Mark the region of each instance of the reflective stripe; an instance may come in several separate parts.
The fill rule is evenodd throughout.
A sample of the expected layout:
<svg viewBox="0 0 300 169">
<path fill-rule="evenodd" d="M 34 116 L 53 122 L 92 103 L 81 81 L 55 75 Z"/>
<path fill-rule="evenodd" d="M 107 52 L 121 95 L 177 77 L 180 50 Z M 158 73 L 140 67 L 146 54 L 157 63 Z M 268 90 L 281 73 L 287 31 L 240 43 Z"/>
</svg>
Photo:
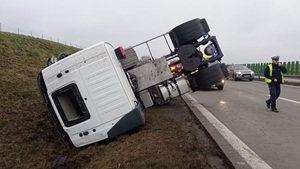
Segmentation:
<svg viewBox="0 0 300 169">
<path fill-rule="evenodd" d="M 270 75 L 272 78 L 272 71 L 273 69 L 272 64 L 270 64 L 268 65 L 270 72 L 269 76 Z M 265 79 L 266 84 L 267 83 L 271 83 L 272 81 L 272 79 L 266 78 Z M 284 83 L 284 77 L 282 72 L 280 69 L 281 75 L 282 83 Z"/>
<path fill-rule="evenodd" d="M 268 65 L 270 74 L 269 74 L 272 78 L 272 64 L 270 64 Z M 266 84 L 267 83 L 271 83 L 272 81 L 272 79 L 266 78 L 265 79 Z"/>
</svg>

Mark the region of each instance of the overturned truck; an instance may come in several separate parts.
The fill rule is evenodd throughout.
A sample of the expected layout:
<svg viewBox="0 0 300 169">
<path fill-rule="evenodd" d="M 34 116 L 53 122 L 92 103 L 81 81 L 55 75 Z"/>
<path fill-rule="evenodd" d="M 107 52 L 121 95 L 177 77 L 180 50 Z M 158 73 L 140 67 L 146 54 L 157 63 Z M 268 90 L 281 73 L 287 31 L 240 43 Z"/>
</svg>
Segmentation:
<svg viewBox="0 0 300 169">
<path fill-rule="evenodd" d="M 55 126 L 65 143 L 72 146 L 79 147 L 100 141 L 108 138 L 112 138 L 142 125 L 145 123 L 143 109 L 156 105 L 160 105 L 170 99 L 181 95 L 190 91 L 190 87 L 193 91 L 215 85 L 220 89 L 224 89 L 222 81 L 227 73 L 226 66 L 220 62 L 223 55 L 215 36 L 208 35 L 210 30 L 205 19 L 197 18 L 180 25 L 166 33 L 136 45 L 123 49 L 122 47 L 114 48 L 108 43 L 102 42 L 89 47 L 69 56 L 48 59 L 48 66 L 40 72 L 37 79 L 39 87 Z M 156 59 L 155 60 L 147 43 L 153 40 L 160 37 L 164 38 L 170 52 L 167 54 Z M 147 44 L 151 57 L 138 57 L 134 47 L 136 47 L 143 44 Z M 174 47 L 171 47 L 166 37 L 168 35 Z M 173 67 L 174 65 L 176 70 L 179 64 L 181 69 L 174 71 Z M 176 62 L 170 62 L 170 60 L 176 60 Z"/>
</svg>

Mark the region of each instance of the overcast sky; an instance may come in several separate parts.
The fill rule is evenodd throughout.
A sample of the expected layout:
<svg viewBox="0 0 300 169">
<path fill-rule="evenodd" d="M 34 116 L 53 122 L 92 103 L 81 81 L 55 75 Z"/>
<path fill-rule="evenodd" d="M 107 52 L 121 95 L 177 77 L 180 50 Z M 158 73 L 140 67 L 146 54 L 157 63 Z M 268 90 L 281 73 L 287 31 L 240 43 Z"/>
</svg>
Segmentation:
<svg viewBox="0 0 300 169">
<path fill-rule="evenodd" d="M 196 0 L 133 0 L 129 1 L 121 0 L 88 0 L 84 1 L 80 0 L 26 0 L 0 0 L 0 15 L 1 31 L 17 33 L 19 27 L 19 33 L 49 39 L 83 47 L 87 47 L 99 42 L 104 41 L 111 43 L 114 47 L 121 46 L 128 47 L 169 31 L 180 24 L 195 18 L 206 18 L 211 30 L 210 34 L 216 36 L 224 54 L 223 61 L 228 64 L 233 63 L 247 63 L 270 62 L 270 57 L 277 55 L 281 56 L 281 61 L 300 61 L 300 56 L 299 52 L 300 48 L 300 1 L 296 0 L 213 0 L 206 1 Z M 164 45 L 160 48 L 167 48 Z"/>
</svg>

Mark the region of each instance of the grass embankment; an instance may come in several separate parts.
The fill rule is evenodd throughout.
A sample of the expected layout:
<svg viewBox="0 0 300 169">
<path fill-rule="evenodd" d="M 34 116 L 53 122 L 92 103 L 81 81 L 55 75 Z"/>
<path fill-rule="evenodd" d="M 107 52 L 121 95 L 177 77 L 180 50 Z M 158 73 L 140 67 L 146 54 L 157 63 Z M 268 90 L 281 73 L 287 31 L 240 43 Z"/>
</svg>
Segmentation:
<svg viewBox="0 0 300 169">
<path fill-rule="evenodd" d="M 76 48 L 32 37 L 1 32 L 0 35 L 0 96 L 1 100 L 0 105 L 0 168 L 50 168 L 54 160 L 59 156 L 67 156 L 67 160 L 64 168 L 140 168 L 228 168 L 223 158 L 223 154 L 214 143 L 205 133 L 203 127 L 196 121 L 183 101 L 179 98 L 173 100 L 161 107 L 148 108 L 146 112 L 146 124 L 135 132 L 128 134 L 124 134 L 108 144 L 99 143 L 77 149 L 64 146 L 56 133 L 42 99 L 38 90 L 36 78 L 38 74 L 46 65 L 46 59 L 50 56 L 55 55 L 65 51 L 71 54 L 79 50 Z"/>
<path fill-rule="evenodd" d="M 79 49 L 49 41 L 22 35 L 18 35 L 9 33 L 1 32 L 0 35 L 0 96 L 1 100 L 0 105 L 0 127 L 1 131 L 0 136 L 0 166 L 6 168 L 41 168 L 46 167 L 49 163 L 56 155 L 65 151 L 60 145 L 59 141 L 53 132 L 53 128 L 48 116 L 38 89 L 36 78 L 38 74 L 46 65 L 46 58 L 57 55 L 61 52 L 65 51 L 71 54 L 79 50 Z"/>
</svg>

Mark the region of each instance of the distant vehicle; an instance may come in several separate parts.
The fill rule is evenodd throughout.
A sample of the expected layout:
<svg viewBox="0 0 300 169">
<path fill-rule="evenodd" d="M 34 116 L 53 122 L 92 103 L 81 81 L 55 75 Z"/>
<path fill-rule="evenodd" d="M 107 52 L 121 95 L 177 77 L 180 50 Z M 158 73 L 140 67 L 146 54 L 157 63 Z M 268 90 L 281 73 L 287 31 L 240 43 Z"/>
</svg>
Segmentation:
<svg viewBox="0 0 300 169">
<path fill-rule="evenodd" d="M 227 79 L 231 79 L 235 81 L 238 80 L 247 80 L 252 81 L 254 78 L 254 72 L 250 69 L 243 65 L 238 65 L 238 64 L 236 65 L 232 65 L 227 67 L 229 76 L 228 75 Z"/>
</svg>

